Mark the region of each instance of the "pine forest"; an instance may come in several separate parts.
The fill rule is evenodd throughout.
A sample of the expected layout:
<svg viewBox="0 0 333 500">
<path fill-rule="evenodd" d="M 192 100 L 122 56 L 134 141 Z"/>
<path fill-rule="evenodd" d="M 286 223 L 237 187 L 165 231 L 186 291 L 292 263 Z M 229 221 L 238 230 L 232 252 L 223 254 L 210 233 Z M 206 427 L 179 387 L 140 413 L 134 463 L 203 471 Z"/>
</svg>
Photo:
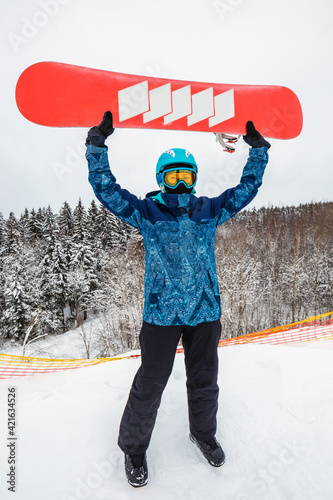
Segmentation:
<svg viewBox="0 0 333 500">
<path fill-rule="evenodd" d="M 138 348 L 138 336 L 142 320 L 144 265 L 144 248 L 141 235 L 94 201 L 86 209 L 80 200 L 73 210 L 66 201 L 56 215 L 50 207 L 25 212 L 18 218 L 12 212 L 6 220 L 0 213 L 0 348 L 9 338 L 22 343 L 27 339 L 60 334 L 84 324 L 88 318 L 100 318 L 100 356 L 110 356 L 126 350 Z M 296 207 L 264 208 L 242 212 L 218 228 L 216 239 L 216 258 L 222 305 L 222 337 L 227 338 L 298 321 L 305 318 L 333 310 L 333 202 L 307 204 Z"/>
</svg>

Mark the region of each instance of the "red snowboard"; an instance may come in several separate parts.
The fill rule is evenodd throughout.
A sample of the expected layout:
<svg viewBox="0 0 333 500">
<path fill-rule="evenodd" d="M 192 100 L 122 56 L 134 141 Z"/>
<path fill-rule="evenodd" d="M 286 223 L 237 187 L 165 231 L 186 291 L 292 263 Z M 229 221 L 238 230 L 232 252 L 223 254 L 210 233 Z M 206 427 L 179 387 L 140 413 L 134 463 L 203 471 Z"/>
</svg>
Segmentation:
<svg viewBox="0 0 333 500">
<path fill-rule="evenodd" d="M 284 139 L 290 139 L 299 135 L 302 128 L 302 110 L 298 98 L 290 89 L 280 86 L 217 84 L 173 80 L 117 73 L 54 62 L 41 62 L 28 67 L 19 78 L 16 88 L 16 102 L 21 113 L 32 122 L 42 125 L 57 127 L 91 127 L 99 123 L 106 110 L 112 110 L 115 127 L 127 127 L 220 132 L 234 134 L 246 134 L 245 125 L 248 120 L 252 120 L 259 131 L 266 137 Z"/>
</svg>

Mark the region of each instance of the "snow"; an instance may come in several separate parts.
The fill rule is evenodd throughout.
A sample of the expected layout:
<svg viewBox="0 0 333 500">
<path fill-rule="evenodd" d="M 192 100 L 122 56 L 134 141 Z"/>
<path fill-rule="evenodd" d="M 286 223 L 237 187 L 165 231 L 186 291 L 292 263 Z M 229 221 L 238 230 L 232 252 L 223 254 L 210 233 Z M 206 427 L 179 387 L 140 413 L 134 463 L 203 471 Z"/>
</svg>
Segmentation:
<svg viewBox="0 0 333 500">
<path fill-rule="evenodd" d="M 26 356 L 37 357 L 52 359 L 81 359 L 87 357 L 84 342 L 82 336 L 82 328 L 78 327 L 68 331 L 63 334 L 52 335 L 46 335 L 27 344 L 24 355 Z M 99 340 L 101 328 L 101 318 L 91 316 L 84 324 L 84 328 L 91 353 L 90 358 L 100 357 L 100 347 Z M 3 353 L 14 355 L 23 355 L 23 347 L 16 341 L 7 341 L 7 343 L 0 348 L 2 354 Z"/>
<path fill-rule="evenodd" d="M 5 477 L 9 470 L 7 440 L 7 400 L 8 388 L 14 386 L 17 393 L 16 500 L 93 500 L 170 499 L 207 500 L 328 500 L 332 499 L 333 481 L 331 472 L 333 441 L 332 419 L 333 415 L 332 353 L 330 341 L 314 341 L 296 345 L 239 345 L 220 348 L 218 437 L 226 453 L 226 463 L 220 468 L 214 468 L 205 461 L 188 437 L 185 379 L 183 353 L 177 354 L 173 371 L 163 397 L 151 443 L 148 451 L 149 483 L 143 488 L 135 489 L 128 485 L 124 475 L 122 453 L 117 444 L 118 427 L 133 377 L 140 364 L 140 359 L 125 359 L 79 369 L 0 381 L 0 423 L 1 433 L 0 470 L 0 499 L 13 498 L 13 493 L 8 491 Z"/>
</svg>

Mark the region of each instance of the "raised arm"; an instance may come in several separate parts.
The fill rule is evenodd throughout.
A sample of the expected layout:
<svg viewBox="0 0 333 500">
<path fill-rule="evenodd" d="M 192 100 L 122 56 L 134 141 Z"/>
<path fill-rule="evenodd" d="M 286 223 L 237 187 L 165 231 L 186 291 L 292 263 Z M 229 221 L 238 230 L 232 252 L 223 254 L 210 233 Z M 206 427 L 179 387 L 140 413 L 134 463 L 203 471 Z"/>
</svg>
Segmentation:
<svg viewBox="0 0 333 500">
<path fill-rule="evenodd" d="M 108 158 L 108 149 L 104 143 L 106 138 L 114 132 L 111 112 L 106 112 L 100 125 L 89 130 L 86 143 L 87 147 L 86 157 L 88 162 L 89 174 L 88 178 L 91 185 L 98 200 L 111 212 L 132 226 L 139 230 L 142 228 L 142 220 L 141 213 L 143 201 L 138 199 L 136 196 L 123 189 L 116 183 L 116 179 L 110 169 Z"/>
<path fill-rule="evenodd" d="M 233 188 L 227 190 L 217 197 L 213 199 L 213 209 L 215 214 L 219 214 L 217 220 L 218 225 L 223 223 L 245 207 L 254 199 L 262 182 L 263 175 L 268 161 L 268 151 L 270 145 L 255 128 L 252 122 L 247 122 L 247 133 L 243 138 L 251 147 L 248 160 L 244 167 L 241 179 L 238 185 Z"/>
</svg>

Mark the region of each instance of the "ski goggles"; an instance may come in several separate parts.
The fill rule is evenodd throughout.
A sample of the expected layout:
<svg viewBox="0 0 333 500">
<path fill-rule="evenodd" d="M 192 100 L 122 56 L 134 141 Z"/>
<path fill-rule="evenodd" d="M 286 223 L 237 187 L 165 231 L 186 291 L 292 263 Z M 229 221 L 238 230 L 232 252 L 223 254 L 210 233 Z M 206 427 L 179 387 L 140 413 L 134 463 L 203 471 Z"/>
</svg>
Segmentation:
<svg viewBox="0 0 333 500">
<path fill-rule="evenodd" d="M 176 188 L 182 181 L 188 188 L 193 187 L 196 181 L 196 174 L 194 170 L 184 169 L 179 169 L 175 170 L 168 170 L 163 173 L 163 183 L 167 186 L 171 188 Z"/>
</svg>

